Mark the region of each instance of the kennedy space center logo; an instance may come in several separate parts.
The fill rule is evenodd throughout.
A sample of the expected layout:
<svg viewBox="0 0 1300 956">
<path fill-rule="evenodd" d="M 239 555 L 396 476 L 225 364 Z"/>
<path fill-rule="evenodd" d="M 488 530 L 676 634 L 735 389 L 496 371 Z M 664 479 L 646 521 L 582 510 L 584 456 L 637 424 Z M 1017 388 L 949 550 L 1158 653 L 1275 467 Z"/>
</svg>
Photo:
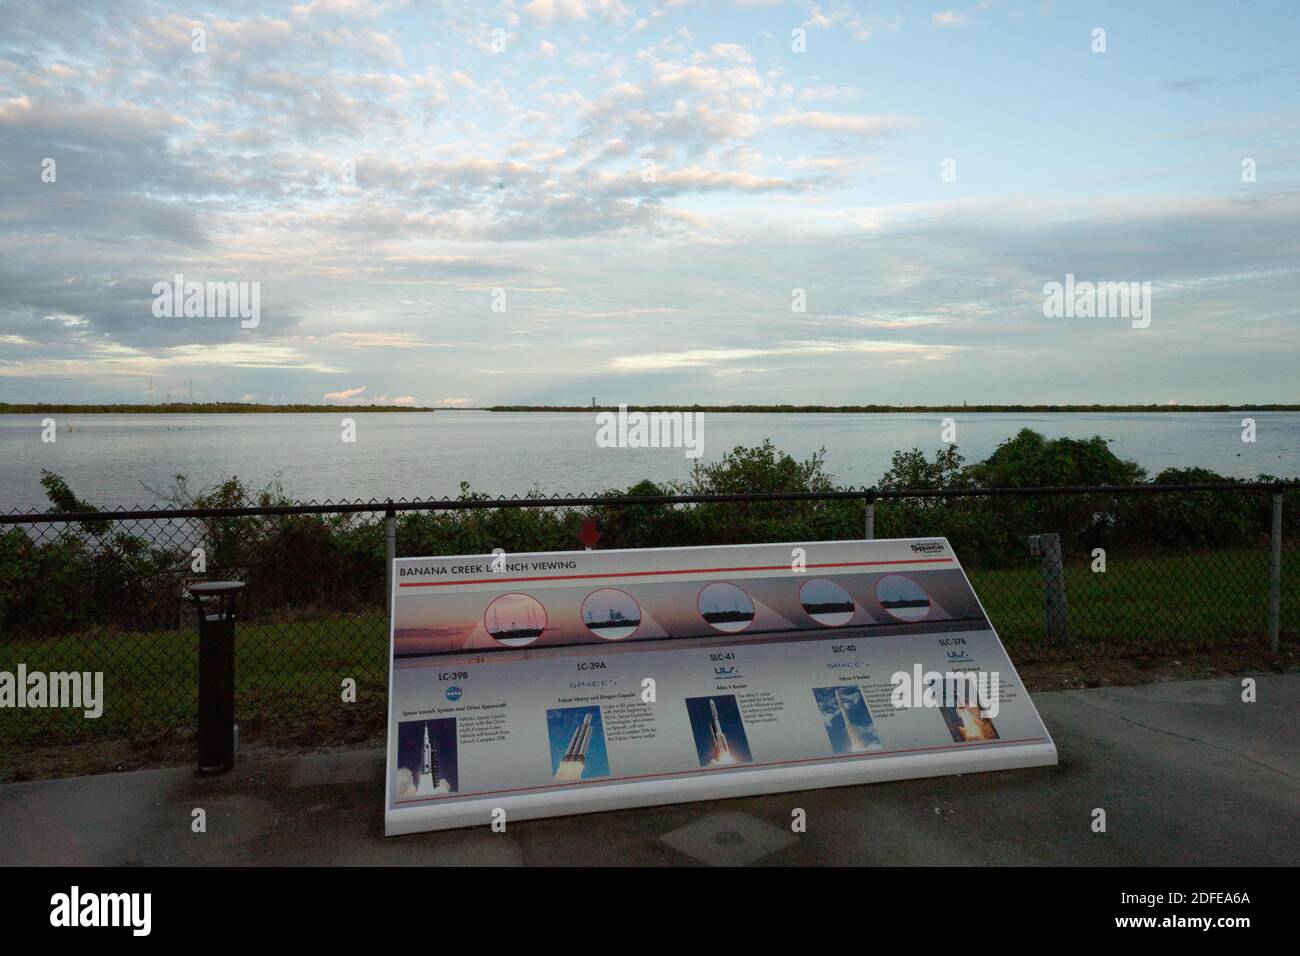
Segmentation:
<svg viewBox="0 0 1300 956">
<path fill-rule="evenodd" d="M 914 543 L 910 546 L 912 551 L 919 554 L 930 554 L 941 553 L 944 549 L 944 544 L 936 542 L 923 542 L 919 543 Z"/>
</svg>

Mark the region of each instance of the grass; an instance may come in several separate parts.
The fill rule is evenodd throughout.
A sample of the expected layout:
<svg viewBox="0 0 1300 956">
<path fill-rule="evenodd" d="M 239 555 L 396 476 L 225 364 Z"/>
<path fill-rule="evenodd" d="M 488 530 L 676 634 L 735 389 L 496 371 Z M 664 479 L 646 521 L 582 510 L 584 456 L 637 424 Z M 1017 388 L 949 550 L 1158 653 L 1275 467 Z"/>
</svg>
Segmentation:
<svg viewBox="0 0 1300 956">
<path fill-rule="evenodd" d="M 1015 661 L 1062 662 L 1096 668 L 1100 659 L 1124 657 L 1154 660 L 1248 647 L 1258 651 L 1267 645 L 1268 557 L 1257 548 L 1154 556 L 1109 555 L 1106 573 L 1093 573 L 1087 564 L 1069 566 L 1066 571 L 1071 641 L 1063 646 L 1046 642 L 1038 567 L 968 571 L 975 589 Z M 337 725 L 380 727 L 386 710 L 388 625 L 383 613 L 302 616 L 240 624 L 237 637 L 236 706 L 241 732 L 269 732 L 281 740 L 324 741 Z M 144 632 L 94 632 L 41 639 L 13 639 L 0 642 L 0 671 L 15 672 L 20 661 L 31 670 L 104 672 L 106 701 L 103 717 L 91 722 L 71 709 L 10 709 L 0 713 L 0 779 L 8 762 L 27 747 L 156 734 L 168 728 L 192 728 L 197 710 L 197 638 L 193 626 L 181 629 Z M 1284 552 L 1282 630 L 1291 642 L 1300 630 L 1300 590 L 1294 586 L 1300 567 L 1300 550 Z M 357 680 L 357 703 L 342 702 L 342 680 Z"/>
<path fill-rule="evenodd" d="M 102 672 L 105 676 L 103 716 L 86 721 L 79 710 L 45 708 L 5 711 L 0 739 L 7 747 L 80 740 L 90 736 L 123 736 L 194 724 L 197 711 L 197 633 L 193 627 L 176 630 L 141 632 L 94 632 L 48 639 L 12 640 L 0 643 L 0 670 L 14 672 L 21 661 L 31 670 Z M 291 620 L 240 623 L 236 643 L 236 716 L 241 725 L 255 726 L 269 718 L 311 714 L 342 706 L 342 681 L 349 676 L 358 682 L 357 707 L 383 709 L 387 688 L 388 619 L 379 613 L 350 615 L 301 617 Z"/>
<path fill-rule="evenodd" d="M 1242 642 L 1266 643 L 1268 624 L 1268 555 L 1258 549 L 1237 549 L 1155 556 L 1108 555 L 1106 573 L 1094 573 L 1088 563 L 1066 566 L 1066 588 L 1072 648 L 1052 648 L 1047 642 L 1039 568 L 996 570 L 968 569 L 969 577 L 996 629 L 1013 654 L 1034 657 L 1059 653 L 1174 652 L 1184 648 Z M 1283 632 L 1294 636 L 1300 627 L 1300 594 L 1294 586 L 1282 590 L 1281 624 Z M 1283 582 L 1295 582 L 1300 563 L 1300 551 L 1284 552 Z"/>
</svg>

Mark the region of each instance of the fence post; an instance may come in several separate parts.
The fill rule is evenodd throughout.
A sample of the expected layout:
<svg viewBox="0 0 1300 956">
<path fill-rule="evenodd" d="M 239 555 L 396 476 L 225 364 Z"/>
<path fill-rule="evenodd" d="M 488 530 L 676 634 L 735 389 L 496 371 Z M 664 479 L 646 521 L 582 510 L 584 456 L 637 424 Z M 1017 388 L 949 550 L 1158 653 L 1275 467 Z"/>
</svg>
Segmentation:
<svg viewBox="0 0 1300 956">
<path fill-rule="evenodd" d="M 865 540 L 874 540 L 875 536 L 875 501 L 874 497 L 867 497 L 865 500 Z"/>
<path fill-rule="evenodd" d="M 1056 532 L 1029 536 L 1030 553 L 1040 557 L 1040 569 L 1042 580 L 1047 632 L 1050 641 L 1068 641 L 1069 637 L 1067 614 L 1066 591 L 1060 537 Z"/>
<path fill-rule="evenodd" d="M 1275 492 L 1273 496 L 1269 585 L 1269 649 L 1276 654 L 1279 650 L 1280 618 L 1282 514 L 1283 498 L 1281 492 Z"/>
<path fill-rule="evenodd" d="M 386 534 L 386 587 L 387 595 L 386 599 L 388 614 L 391 620 L 393 608 L 392 600 L 393 586 L 393 565 L 396 555 L 396 516 L 392 501 L 390 500 L 385 514 Z"/>
</svg>

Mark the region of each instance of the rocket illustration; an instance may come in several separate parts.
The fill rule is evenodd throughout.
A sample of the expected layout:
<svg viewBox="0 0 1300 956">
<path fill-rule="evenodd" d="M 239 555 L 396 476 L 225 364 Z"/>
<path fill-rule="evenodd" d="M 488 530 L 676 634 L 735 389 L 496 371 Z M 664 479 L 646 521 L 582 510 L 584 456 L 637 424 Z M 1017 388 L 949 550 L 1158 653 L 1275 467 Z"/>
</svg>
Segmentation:
<svg viewBox="0 0 1300 956">
<path fill-rule="evenodd" d="M 714 762 L 718 762 L 730 755 L 730 746 L 720 724 L 718 712 L 714 700 L 710 698 L 709 703 L 711 715 L 711 723 L 710 728 L 714 751 Z"/>
<path fill-rule="evenodd" d="M 864 751 L 868 749 L 857 729 L 850 720 L 840 688 L 835 688 L 835 696 L 850 751 Z"/>
<path fill-rule="evenodd" d="M 429 777 L 435 784 L 439 778 L 438 755 L 437 743 L 431 743 L 427 723 L 424 728 L 423 755 L 421 773 L 422 778 Z"/>
<path fill-rule="evenodd" d="M 593 714 L 589 711 L 575 730 L 561 759 L 555 774 L 555 780 L 575 780 L 581 778 L 585 769 L 587 753 L 591 739 Z"/>
<path fill-rule="evenodd" d="M 585 716 L 580 726 L 575 730 L 564 756 L 563 760 L 574 760 L 585 763 L 585 759 L 590 739 L 592 715 L 589 711 Z"/>
<path fill-rule="evenodd" d="M 424 727 L 421 762 L 416 794 L 421 796 L 432 795 L 450 792 L 450 786 L 443 778 L 440 763 L 440 748 L 439 741 L 430 737 L 427 723 Z"/>
</svg>

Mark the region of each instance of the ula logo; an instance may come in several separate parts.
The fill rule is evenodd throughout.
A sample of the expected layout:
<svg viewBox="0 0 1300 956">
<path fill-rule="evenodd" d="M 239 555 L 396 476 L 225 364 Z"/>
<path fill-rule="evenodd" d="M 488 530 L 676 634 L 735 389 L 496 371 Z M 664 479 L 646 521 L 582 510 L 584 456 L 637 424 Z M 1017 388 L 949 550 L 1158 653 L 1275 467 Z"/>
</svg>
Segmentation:
<svg viewBox="0 0 1300 956">
<path fill-rule="evenodd" d="M 174 283 L 163 280 L 155 283 L 152 288 L 154 299 L 151 313 L 158 318 L 240 318 L 242 329 L 256 328 L 260 323 L 260 282 L 186 282 L 182 274 L 174 275 Z"/>
<path fill-rule="evenodd" d="M 604 411 L 596 414 L 597 430 L 596 443 L 599 448 L 684 448 L 686 458 L 699 458 L 702 453 L 704 422 L 704 413 L 652 412 L 628 411 L 626 404 L 619 404 L 618 412 Z"/>
<path fill-rule="evenodd" d="M 151 931 L 151 893 L 81 893 L 78 886 L 73 885 L 69 893 L 56 893 L 51 898 L 50 925 L 56 927 L 131 927 L 135 937 L 148 936 Z"/>
</svg>

